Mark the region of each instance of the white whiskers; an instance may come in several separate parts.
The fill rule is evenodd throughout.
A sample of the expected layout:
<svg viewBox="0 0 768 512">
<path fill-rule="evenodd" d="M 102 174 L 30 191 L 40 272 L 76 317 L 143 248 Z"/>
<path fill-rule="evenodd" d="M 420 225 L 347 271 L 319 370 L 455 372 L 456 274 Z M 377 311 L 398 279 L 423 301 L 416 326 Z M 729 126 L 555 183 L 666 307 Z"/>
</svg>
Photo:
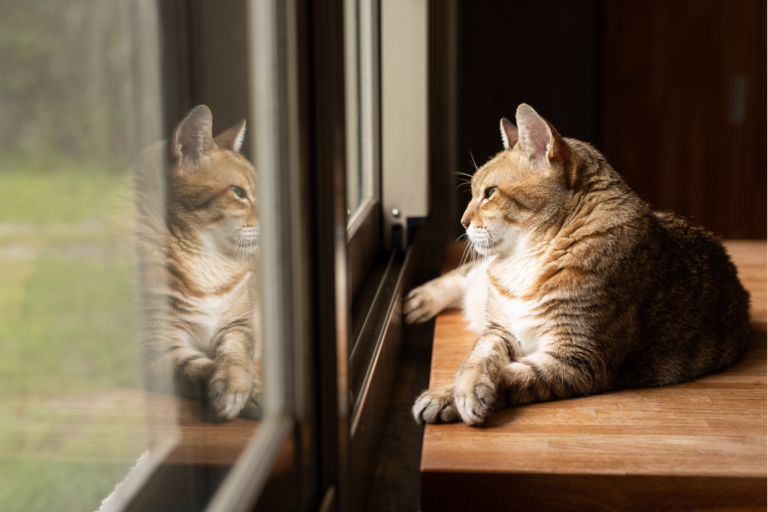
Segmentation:
<svg viewBox="0 0 768 512">
<path fill-rule="evenodd" d="M 473 265 L 483 260 L 491 255 L 490 248 L 494 245 L 490 235 L 486 231 L 486 235 L 479 241 L 472 240 L 468 233 L 462 234 L 457 240 L 464 238 L 468 241 L 463 253 L 459 267 L 460 266 L 470 262 Z"/>
<path fill-rule="evenodd" d="M 234 243 L 232 258 L 238 265 L 238 270 L 244 269 L 250 265 L 250 256 L 256 249 L 258 244 L 259 234 L 258 228 L 236 228 L 232 231 L 240 230 Z M 232 239 L 231 232 L 229 238 Z"/>
</svg>

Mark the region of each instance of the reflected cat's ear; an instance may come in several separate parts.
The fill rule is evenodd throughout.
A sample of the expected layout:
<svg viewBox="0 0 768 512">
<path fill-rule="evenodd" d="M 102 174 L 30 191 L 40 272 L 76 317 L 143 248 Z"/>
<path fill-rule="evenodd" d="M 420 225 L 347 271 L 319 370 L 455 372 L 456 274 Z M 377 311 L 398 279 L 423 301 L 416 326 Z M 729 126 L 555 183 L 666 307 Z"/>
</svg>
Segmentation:
<svg viewBox="0 0 768 512">
<path fill-rule="evenodd" d="M 519 134 L 519 143 L 525 151 L 533 168 L 545 174 L 549 172 L 549 162 L 563 164 L 570 158 L 570 152 L 568 146 L 552 125 L 536 113 L 534 109 L 526 104 L 522 104 L 518 107 L 516 117 Z"/>
<path fill-rule="evenodd" d="M 217 136 L 214 140 L 220 149 L 233 151 L 235 152 L 239 152 L 244 139 L 246 127 L 246 122 L 244 118 L 242 120 L 224 132 Z"/>
<path fill-rule="evenodd" d="M 518 140 L 518 129 L 512 122 L 505 118 L 502 118 L 500 122 L 500 128 L 503 144 L 505 150 L 512 148 Z"/>
<path fill-rule="evenodd" d="M 195 165 L 201 156 L 215 148 L 215 144 L 212 138 L 212 114 L 208 107 L 204 105 L 199 105 L 192 110 L 179 124 L 176 129 L 172 141 L 172 150 L 175 157 L 182 163 L 187 163 L 191 165 Z"/>
</svg>

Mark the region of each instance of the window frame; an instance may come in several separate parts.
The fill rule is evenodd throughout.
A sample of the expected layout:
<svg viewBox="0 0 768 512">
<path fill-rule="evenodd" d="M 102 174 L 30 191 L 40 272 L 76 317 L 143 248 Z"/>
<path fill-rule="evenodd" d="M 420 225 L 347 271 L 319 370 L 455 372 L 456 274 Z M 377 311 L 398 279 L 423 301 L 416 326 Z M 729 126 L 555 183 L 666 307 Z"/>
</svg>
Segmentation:
<svg viewBox="0 0 768 512">
<path fill-rule="evenodd" d="M 381 7 L 379 0 L 361 1 L 361 70 L 366 87 L 361 87 L 362 131 L 368 143 L 362 145 L 365 172 L 373 172 L 372 194 L 347 222 L 344 27 L 344 0 L 247 0 L 251 103 L 249 135 L 259 179 L 262 267 L 263 339 L 276 340 L 271 351 L 266 349 L 262 366 L 268 412 L 259 429 L 208 505 L 207 510 L 305 510 L 318 507 L 322 510 L 355 510 L 365 507 L 377 463 L 398 363 L 401 340 L 401 296 L 412 257 L 403 251 L 390 252 L 389 282 L 387 294 L 377 301 L 382 322 L 366 375 L 366 389 L 375 391 L 354 409 L 350 402 L 351 304 L 356 292 L 383 248 L 382 177 L 382 127 L 380 39 Z"/>
<path fill-rule="evenodd" d="M 247 0 L 247 19 L 250 110 L 249 136 L 254 152 L 259 189 L 260 254 L 259 271 L 261 302 L 262 375 L 265 415 L 256 432 L 207 505 L 207 511 L 306 510 L 317 506 L 325 491 L 320 479 L 336 481 L 335 474 L 325 478 L 320 463 L 321 410 L 336 410 L 335 403 L 322 396 L 323 405 L 317 405 L 318 380 L 330 378 L 333 372 L 318 370 L 330 366 L 315 361 L 323 345 L 336 345 L 335 319 L 317 328 L 328 315 L 317 311 L 317 305 L 329 305 L 335 312 L 337 287 L 318 285 L 317 276 L 333 277 L 335 268 L 344 268 L 334 263 L 335 247 L 313 233 L 313 219 L 327 210 L 321 199 L 327 196 L 333 203 L 335 194 L 325 194 L 314 186 L 330 174 L 330 191 L 335 190 L 333 172 L 340 165 L 318 166 L 312 149 L 321 145 L 309 140 L 312 103 L 308 85 L 313 72 L 309 24 L 324 28 L 328 20 L 313 20 L 309 7 L 299 0 Z M 161 503 L 179 477 L 160 464 L 130 498 L 127 510 L 140 510 L 143 506 Z M 181 478 L 207 477 L 206 467 L 190 466 Z M 331 236 L 337 230 L 333 222 L 327 222 Z M 334 461 L 333 452 L 325 458 Z M 313 166 L 320 174 L 309 172 Z M 312 262 L 320 260 L 320 269 Z"/>
<path fill-rule="evenodd" d="M 348 22 L 351 4 L 358 4 L 359 35 L 347 27 L 345 35 L 355 34 L 356 41 L 345 41 L 346 45 L 359 43 L 359 84 L 361 136 L 359 142 L 363 155 L 363 172 L 375 172 L 376 195 L 349 220 L 348 232 L 349 273 L 350 277 L 349 299 L 354 311 L 353 324 L 348 326 L 349 338 L 345 346 L 350 352 L 346 391 L 351 400 L 348 406 L 348 428 L 341 434 L 348 435 L 348 486 L 342 489 L 342 495 L 351 510 L 365 509 L 374 481 L 400 361 L 400 351 L 403 339 L 402 322 L 402 296 L 414 263 L 408 230 L 427 216 L 426 184 L 428 175 L 427 98 L 427 0 L 398 2 L 394 10 L 390 3 L 377 0 L 346 0 Z M 416 160 L 400 169 L 394 168 L 403 163 L 403 158 L 391 159 L 390 170 L 386 166 L 387 155 L 397 154 L 396 141 L 389 141 L 389 148 L 383 134 L 387 131 L 411 132 L 415 139 L 410 156 L 416 156 Z M 398 17 L 418 14 L 416 21 L 410 23 L 411 39 L 418 41 L 417 49 L 424 55 L 411 56 L 403 55 L 407 45 L 392 44 L 390 39 L 400 37 L 397 31 Z M 423 102 L 415 125 L 402 107 L 392 103 L 404 100 L 410 103 Z M 412 79 L 416 82 L 414 87 L 399 86 L 387 105 L 385 86 Z M 387 210 L 387 185 L 403 180 L 399 187 L 390 187 L 389 201 L 400 208 L 400 213 Z M 386 44 L 395 49 L 389 52 L 390 66 L 386 68 L 383 53 Z M 412 65 L 404 72 L 395 64 L 400 58 Z M 415 178 L 417 186 L 415 191 L 409 191 L 409 182 Z M 347 75 L 346 84 L 356 83 Z"/>
<path fill-rule="evenodd" d="M 304 356 L 309 344 L 309 334 L 306 321 L 308 288 L 306 266 L 302 260 L 308 239 L 302 225 L 306 213 L 301 201 L 301 178 L 298 115 L 296 3 L 292 1 L 259 0 L 248 2 L 248 21 L 251 115 L 254 126 L 250 134 L 259 181 L 259 209 L 261 260 L 260 271 L 262 357 L 262 374 L 266 415 L 258 431 L 206 509 L 210 511 L 252 510 L 255 502 L 266 508 L 278 496 L 295 498 L 296 502 L 280 504 L 287 510 L 300 510 L 302 498 L 298 477 L 302 471 L 299 460 L 310 466 L 315 447 L 300 436 L 302 429 L 311 429 L 311 417 L 308 413 L 307 392 L 313 372 Z M 302 459 L 292 456 L 298 452 Z"/>
<path fill-rule="evenodd" d="M 380 83 L 379 73 L 380 65 L 379 33 L 380 15 L 379 0 L 345 0 L 345 23 L 349 21 L 349 12 L 355 12 L 358 29 L 355 44 L 357 53 L 356 66 L 351 66 L 348 61 L 349 41 L 345 39 L 345 75 L 353 71 L 357 73 L 359 86 L 355 94 L 360 125 L 357 149 L 361 166 L 361 176 L 367 175 L 368 189 L 357 209 L 348 220 L 347 231 L 349 262 L 349 294 L 353 299 L 358 293 L 375 257 L 381 252 L 382 246 L 381 182 Z M 349 110 L 350 102 L 347 96 L 344 107 Z M 349 76 L 345 76 L 346 84 L 353 83 Z M 345 37 L 351 33 L 350 28 L 345 27 Z M 347 126 L 347 143 L 349 143 L 349 130 Z M 352 9 L 351 4 L 356 4 L 357 9 Z M 356 164 L 347 162 L 347 166 Z"/>
</svg>

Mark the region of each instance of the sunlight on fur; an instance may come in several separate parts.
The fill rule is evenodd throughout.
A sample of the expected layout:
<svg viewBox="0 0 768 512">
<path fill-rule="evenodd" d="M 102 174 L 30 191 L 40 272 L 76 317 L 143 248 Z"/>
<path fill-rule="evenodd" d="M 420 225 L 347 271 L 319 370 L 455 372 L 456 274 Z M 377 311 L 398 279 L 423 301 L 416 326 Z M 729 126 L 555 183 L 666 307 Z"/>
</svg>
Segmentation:
<svg viewBox="0 0 768 512">
<path fill-rule="evenodd" d="M 688 381 L 727 368 L 743 357 L 749 342 L 749 296 L 737 278 L 735 268 L 717 237 L 674 213 L 653 211 L 624 181 L 595 148 L 581 141 L 562 138 L 552 125 L 525 103 L 517 109 L 517 126 L 503 118 L 500 125 L 504 149 L 477 171 L 470 180 L 472 198 L 461 220 L 469 243 L 458 268 L 409 292 L 403 306 L 406 324 L 426 322 L 445 309 L 462 307 L 469 328 L 480 336 L 451 385 L 425 391 L 412 407 L 415 420 L 429 423 L 462 421 L 470 425 L 482 425 L 493 409 L 587 395 L 625 388 L 655 387 Z"/>
</svg>

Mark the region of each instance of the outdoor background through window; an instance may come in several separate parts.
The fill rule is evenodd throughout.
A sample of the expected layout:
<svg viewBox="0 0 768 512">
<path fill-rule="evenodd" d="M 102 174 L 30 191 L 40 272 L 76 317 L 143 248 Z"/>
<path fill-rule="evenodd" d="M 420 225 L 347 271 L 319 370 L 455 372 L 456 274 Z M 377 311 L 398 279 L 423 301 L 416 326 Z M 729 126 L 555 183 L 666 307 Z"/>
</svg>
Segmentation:
<svg viewBox="0 0 768 512">
<path fill-rule="evenodd" d="M 7 511 L 58 510 L 96 510 L 146 449 L 139 338 L 137 334 L 136 295 L 130 236 L 131 190 L 129 166 L 133 156 L 130 28 L 124 2 L 95 0 L 55 1 L 8 0 L 0 3 L 0 274 L 0 478 L 0 508 Z"/>
<path fill-rule="evenodd" d="M 189 473 L 206 481 L 205 493 L 190 476 L 189 503 L 206 504 L 260 424 L 252 417 L 224 421 L 199 401 L 179 398 L 180 389 L 160 384 L 147 393 L 142 357 L 142 336 L 146 337 L 150 307 L 139 308 L 147 284 L 145 263 L 137 258 L 136 232 L 142 225 L 137 191 L 155 196 L 157 212 L 166 212 L 165 179 L 156 182 L 136 180 L 137 155 L 172 134 L 163 132 L 159 9 L 154 1 L 108 0 L 3 0 L 0 9 L 0 319 L 0 511 L 97 511 L 120 483 L 123 490 L 109 500 L 125 499 L 155 475 L 151 470 L 162 461 L 191 468 L 214 467 L 216 471 Z M 239 270 L 253 268 L 254 233 L 221 246 L 222 258 L 239 258 Z M 232 204 L 258 195 L 252 168 L 242 159 L 244 183 L 226 183 Z M 257 281 L 245 281 L 244 317 L 256 309 Z M 258 319 L 250 318 L 254 332 L 261 330 Z M 153 285 L 162 286 L 162 278 L 154 278 Z M 241 117 L 250 117 L 246 104 Z"/>
</svg>

